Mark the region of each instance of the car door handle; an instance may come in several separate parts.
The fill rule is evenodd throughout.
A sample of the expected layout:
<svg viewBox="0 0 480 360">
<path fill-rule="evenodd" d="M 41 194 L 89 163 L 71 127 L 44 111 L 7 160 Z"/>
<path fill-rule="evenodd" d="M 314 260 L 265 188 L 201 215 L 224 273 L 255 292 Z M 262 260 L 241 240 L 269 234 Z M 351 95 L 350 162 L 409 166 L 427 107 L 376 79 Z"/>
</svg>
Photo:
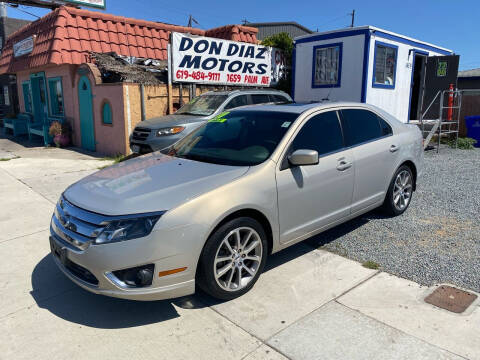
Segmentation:
<svg viewBox="0 0 480 360">
<path fill-rule="evenodd" d="M 390 150 L 390 152 L 394 153 L 395 152 L 399 150 L 400 148 L 399 146 L 395 145 L 391 145 Z"/>
<path fill-rule="evenodd" d="M 347 160 L 339 160 L 337 167 L 337 170 L 342 171 L 349 169 L 353 164 L 350 162 L 345 161 Z"/>
</svg>

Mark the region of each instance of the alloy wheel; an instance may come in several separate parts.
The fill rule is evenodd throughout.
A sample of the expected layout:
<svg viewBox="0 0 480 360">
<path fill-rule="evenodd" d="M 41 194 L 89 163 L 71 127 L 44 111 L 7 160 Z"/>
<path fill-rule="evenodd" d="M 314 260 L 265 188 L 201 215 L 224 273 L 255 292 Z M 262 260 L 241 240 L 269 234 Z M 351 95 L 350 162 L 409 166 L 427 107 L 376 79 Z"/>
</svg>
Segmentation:
<svg viewBox="0 0 480 360">
<path fill-rule="evenodd" d="M 259 235 L 253 228 L 247 227 L 240 227 L 231 231 L 225 236 L 217 250 L 214 262 L 214 276 L 217 283 L 223 290 L 232 292 L 240 290 L 244 288 L 250 283 L 257 273 L 261 263 L 263 254 L 263 247 L 261 239 Z"/>
<path fill-rule="evenodd" d="M 401 211 L 405 209 L 408 205 L 410 201 L 412 193 L 413 188 L 413 184 L 411 174 L 406 170 L 402 170 L 397 176 L 394 183 L 393 196 L 393 202 L 397 210 Z"/>
</svg>

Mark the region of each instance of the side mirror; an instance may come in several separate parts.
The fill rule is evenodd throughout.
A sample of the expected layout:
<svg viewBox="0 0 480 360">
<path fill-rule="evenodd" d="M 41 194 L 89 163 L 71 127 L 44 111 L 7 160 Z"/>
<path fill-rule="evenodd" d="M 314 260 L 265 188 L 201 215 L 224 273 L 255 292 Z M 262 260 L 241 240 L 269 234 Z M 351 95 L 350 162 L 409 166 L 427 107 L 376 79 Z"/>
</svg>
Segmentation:
<svg viewBox="0 0 480 360">
<path fill-rule="evenodd" d="M 314 150 L 300 149 L 295 151 L 290 155 L 288 156 L 288 160 L 291 166 L 300 166 L 315 165 L 319 163 L 319 157 L 318 152 Z"/>
</svg>

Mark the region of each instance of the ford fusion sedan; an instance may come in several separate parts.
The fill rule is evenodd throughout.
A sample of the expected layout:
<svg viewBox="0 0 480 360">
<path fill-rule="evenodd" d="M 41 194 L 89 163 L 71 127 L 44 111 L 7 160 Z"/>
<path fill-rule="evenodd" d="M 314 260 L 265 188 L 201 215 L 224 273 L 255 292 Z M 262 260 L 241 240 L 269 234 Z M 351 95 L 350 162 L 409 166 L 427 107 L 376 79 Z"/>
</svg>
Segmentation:
<svg viewBox="0 0 480 360">
<path fill-rule="evenodd" d="M 253 89 L 251 90 L 240 90 L 216 92 L 207 92 L 195 98 L 190 102 L 182 107 L 174 114 L 147 120 L 140 123 L 134 130 L 130 137 L 130 147 L 133 153 L 147 153 L 153 151 L 161 150 L 171 145 L 187 135 L 205 122 L 223 112 L 242 106 L 269 103 L 280 103 L 293 102 L 289 95 L 281 91 L 270 89 L 257 90 Z"/>
<path fill-rule="evenodd" d="M 262 105 L 225 112 L 213 118 L 165 151 L 151 153 L 107 168 L 89 176 L 69 187 L 60 198 L 51 221 L 50 243 L 56 264 L 73 282 L 94 293 L 123 298 L 142 300 L 163 299 L 193 294 L 197 286 L 218 299 L 231 299 L 243 294 L 252 288 L 264 268 L 268 256 L 273 253 L 378 207 L 393 215 L 403 214 L 410 204 L 423 163 L 422 135 L 417 127 L 404 124 L 374 106 L 352 103 Z"/>
</svg>

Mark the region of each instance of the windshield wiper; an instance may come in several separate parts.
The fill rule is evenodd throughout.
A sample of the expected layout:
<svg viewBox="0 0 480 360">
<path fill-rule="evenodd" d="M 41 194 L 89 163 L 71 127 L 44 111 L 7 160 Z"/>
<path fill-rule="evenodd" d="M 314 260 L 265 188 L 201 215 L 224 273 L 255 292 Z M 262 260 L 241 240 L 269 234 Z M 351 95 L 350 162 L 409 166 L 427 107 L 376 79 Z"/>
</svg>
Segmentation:
<svg viewBox="0 0 480 360">
<path fill-rule="evenodd" d="M 176 157 L 183 158 L 196 161 L 209 163 L 218 164 L 218 162 L 215 162 L 212 158 L 205 156 L 194 154 L 184 154 L 180 155 L 175 155 Z"/>
</svg>

